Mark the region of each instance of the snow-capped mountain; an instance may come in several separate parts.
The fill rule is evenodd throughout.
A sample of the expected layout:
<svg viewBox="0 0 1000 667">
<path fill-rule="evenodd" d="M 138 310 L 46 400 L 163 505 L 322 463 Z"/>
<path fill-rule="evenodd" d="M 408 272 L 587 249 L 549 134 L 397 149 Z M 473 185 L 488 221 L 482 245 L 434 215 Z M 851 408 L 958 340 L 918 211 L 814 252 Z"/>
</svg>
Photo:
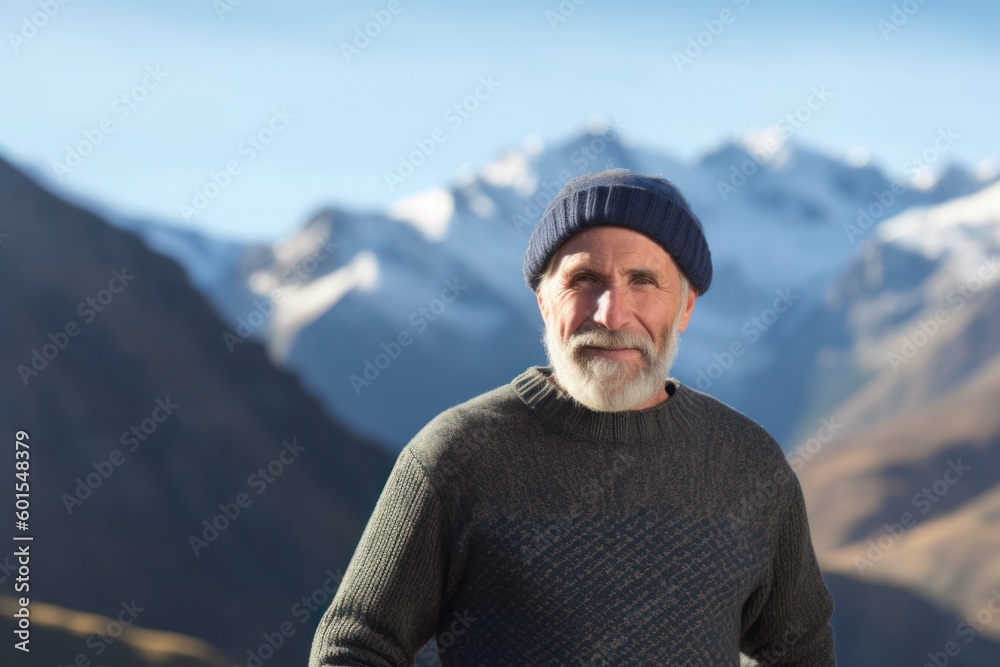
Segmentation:
<svg viewBox="0 0 1000 667">
<path fill-rule="evenodd" d="M 830 288 L 823 303 L 810 312 L 806 322 L 795 328 L 783 328 L 777 337 L 787 353 L 757 380 L 768 399 L 748 397 L 748 407 L 777 430 L 796 429 L 787 416 L 799 414 L 802 434 L 819 418 L 833 414 L 857 428 L 872 424 L 898 410 L 944 396 L 970 379 L 971 375 L 1000 352 L 1000 183 L 994 183 L 972 194 L 936 205 L 915 207 L 893 217 L 874 230 Z"/>
<path fill-rule="evenodd" d="M 755 389 L 746 387 L 747 378 L 773 364 L 779 345 L 773 329 L 794 328 L 821 303 L 824 292 L 886 217 L 915 205 L 931 203 L 954 192 L 983 186 L 972 177 L 949 176 L 949 187 L 921 191 L 893 182 L 874 166 L 855 167 L 833 157 L 767 136 L 771 152 L 759 150 L 760 138 L 725 143 L 691 164 L 624 141 L 619 127 L 609 121 L 560 144 L 544 148 L 538 139 L 529 140 L 452 183 L 392 202 L 384 212 L 354 212 L 331 206 L 316 213 L 297 233 L 274 244 L 217 248 L 216 272 L 207 273 L 206 245 L 169 239 L 162 228 L 145 234 L 151 244 L 181 261 L 231 325 L 231 332 L 220 332 L 220 344 L 232 349 L 248 336 L 265 340 L 274 359 L 300 373 L 336 416 L 397 450 L 438 411 L 506 382 L 529 365 L 545 363 L 537 303 L 521 277 L 521 264 L 530 233 L 548 202 L 572 177 L 617 166 L 663 175 L 678 184 L 705 225 L 716 273 L 712 289 L 699 301 L 672 374 L 741 408 Z"/>
<path fill-rule="evenodd" d="M 835 410 L 859 426 L 875 422 L 895 410 L 949 394 L 1000 352 L 1000 182 L 976 192 L 935 206 L 913 208 L 885 222 L 859 252 L 832 289 L 814 320 L 818 329 L 838 335 L 826 335 L 815 330 L 801 335 L 800 355 L 811 360 L 799 365 L 801 375 L 824 378 L 837 389 L 802 393 L 811 397 L 814 413 Z"/>
</svg>

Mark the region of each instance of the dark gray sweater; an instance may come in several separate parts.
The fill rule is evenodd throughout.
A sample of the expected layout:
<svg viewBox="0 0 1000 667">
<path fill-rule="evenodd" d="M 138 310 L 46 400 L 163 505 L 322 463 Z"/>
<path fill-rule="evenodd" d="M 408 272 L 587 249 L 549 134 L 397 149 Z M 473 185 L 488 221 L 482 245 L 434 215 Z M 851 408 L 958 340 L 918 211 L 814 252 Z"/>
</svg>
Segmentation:
<svg viewBox="0 0 1000 667">
<path fill-rule="evenodd" d="M 443 666 L 532 665 L 740 665 L 740 651 L 766 665 L 835 666 L 830 618 L 834 606 L 814 557 L 800 485 L 778 444 L 760 425 L 717 399 L 670 379 L 668 400 L 649 409 L 616 413 L 594 412 L 579 404 L 551 380 L 551 368 L 533 366 L 505 385 L 444 411 L 425 426 L 401 452 L 333 600 L 314 636 L 309 667 L 333 665 L 407 666 L 434 635 Z"/>
</svg>

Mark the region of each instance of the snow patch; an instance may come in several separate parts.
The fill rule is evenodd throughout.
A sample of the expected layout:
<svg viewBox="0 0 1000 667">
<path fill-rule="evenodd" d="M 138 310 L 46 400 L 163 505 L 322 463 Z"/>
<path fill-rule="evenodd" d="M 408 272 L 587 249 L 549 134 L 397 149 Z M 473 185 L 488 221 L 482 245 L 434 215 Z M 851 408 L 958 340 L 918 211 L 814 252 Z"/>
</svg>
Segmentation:
<svg viewBox="0 0 1000 667">
<path fill-rule="evenodd" d="M 376 255 L 369 251 L 361 251 L 349 263 L 308 283 L 289 286 L 283 291 L 280 306 L 275 313 L 270 348 L 271 354 L 279 361 L 283 361 L 291 350 L 299 331 L 316 320 L 352 291 L 357 289 L 366 292 L 376 291 L 380 283 L 381 273 Z"/>
<path fill-rule="evenodd" d="M 964 275 L 970 266 L 975 266 L 985 257 L 1000 250 L 1000 182 L 972 194 L 929 207 L 921 207 L 908 210 L 886 221 L 874 231 L 882 243 L 895 243 L 918 252 L 931 259 L 944 258 L 954 275 Z"/>
<path fill-rule="evenodd" d="M 274 254 L 276 261 L 283 265 L 292 265 L 299 259 L 314 253 L 330 235 L 331 229 L 331 222 L 329 218 L 315 218 L 311 223 L 289 238 L 279 241 L 274 247 Z"/>
<path fill-rule="evenodd" d="M 429 189 L 406 198 L 394 201 L 389 206 L 389 217 L 395 220 L 410 224 L 423 234 L 429 241 L 440 241 L 446 237 L 451 220 L 455 212 L 455 202 L 450 190 L 438 187 Z"/>
<path fill-rule="evenodd" d="M 742 146 L 761 163 L 766 163 L 775 169 L 779 169 L 789 162 L 792 151 L 787 141 L 785 132 L 774 125 L 760 130 L 752 130 L 745 133 L 740 137 L 737 143 Z"/>
<path fill-rule="evenodd" d="M 871 157 L 869 152 L 866 148 L 859 146 L 855 146 L 848 151 L 846 157 L 847 163 L 856 168 L 862 168 L 868 165 Z"/>
<path fill-rule="evenodd" d="M 497 187 L 512 188 L 521 196 L 528 196 L 535 190 L 537 183 L 537 176 L 533 171 L 529 157 L 524 151 L 508 151 L 497 159 L 487 163 L 483 169 L 481 175 L 484 182 Z"/>
</svg>

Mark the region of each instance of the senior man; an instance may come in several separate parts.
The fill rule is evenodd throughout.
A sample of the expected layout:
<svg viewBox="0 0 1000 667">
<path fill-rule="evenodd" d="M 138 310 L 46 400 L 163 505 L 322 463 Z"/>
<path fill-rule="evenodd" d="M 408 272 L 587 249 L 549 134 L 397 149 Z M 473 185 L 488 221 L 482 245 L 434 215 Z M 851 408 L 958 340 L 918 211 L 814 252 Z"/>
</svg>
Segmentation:
<svg viewBox="0 0 1000 667">
<path fill-rule="evenodd" d="M 835 666 L 831 617 L 834 606 L 814 555 L 800 486 L 778 444 L 762 426 L 722 402 L 669 376 L 679 339 L 712 279 L 711 256 L 701 224 L 678 189 L 666 179 L 615 169 L 572 179 L 548 206 L 530 239 L 523 266 L 525 281 L 537 293 L 549 366 L 532 366 L 506 384 L 449 409 L 432 419 L 401 451 L 332 602 L 314 635 L 310 665 L 411 666 L 420 648 L 434 636 L 442 665 L 481 667 L 489 665 L 739 665 L 742 653 L 763 665 Z"/>
</svg>

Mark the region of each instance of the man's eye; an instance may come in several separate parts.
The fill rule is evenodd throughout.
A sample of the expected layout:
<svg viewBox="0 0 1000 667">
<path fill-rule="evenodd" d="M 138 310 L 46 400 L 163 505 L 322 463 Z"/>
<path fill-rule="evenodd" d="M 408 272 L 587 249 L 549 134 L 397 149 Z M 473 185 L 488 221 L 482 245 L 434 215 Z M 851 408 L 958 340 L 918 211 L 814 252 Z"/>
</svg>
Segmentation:
<svg viewBox="0 0 1000 667">
<path fill-rule="evenodd" d="M 596 282 L 596 277 L 591 274 L 580 274 L 575 277 L 574 282 L 580 282 L 585 281 L 592 282 Z"/>
</svg>

